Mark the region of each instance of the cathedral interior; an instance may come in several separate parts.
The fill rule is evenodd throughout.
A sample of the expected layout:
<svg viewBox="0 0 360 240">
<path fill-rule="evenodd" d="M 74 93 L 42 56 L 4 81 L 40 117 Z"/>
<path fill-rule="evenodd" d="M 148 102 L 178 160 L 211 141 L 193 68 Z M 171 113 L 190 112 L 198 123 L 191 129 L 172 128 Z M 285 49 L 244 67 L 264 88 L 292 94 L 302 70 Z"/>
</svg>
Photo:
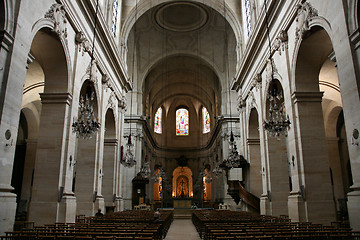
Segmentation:
<svg viewBox="0 0 360 240">
<path fill-rule="evenodd" d="M 0 2 L 0 164 L 0 235 L 13 230 L 18 222 L 31 222 L 38 226 L 57 222 L 74 223 L 82 216 L 91 217 L 99 210 L 106 215 L 134 210 L 147 211 L 161 210 L 228 209 L 237 218 L 244 212 L 256 215 L 288 218 L 290 222 L 306 222 L 328 225 L 334 222 L 346 223 L 353 230 L 360 231 L 360 62 L 360 2 L 356 0 L 284 0 L 34 0 L 30 1 L 4 0 Z M 199 213 L 192 216 L 195 226 L 204 217 Z M 171 214 L 162 213 L 166 227 Z"/>
</svg>

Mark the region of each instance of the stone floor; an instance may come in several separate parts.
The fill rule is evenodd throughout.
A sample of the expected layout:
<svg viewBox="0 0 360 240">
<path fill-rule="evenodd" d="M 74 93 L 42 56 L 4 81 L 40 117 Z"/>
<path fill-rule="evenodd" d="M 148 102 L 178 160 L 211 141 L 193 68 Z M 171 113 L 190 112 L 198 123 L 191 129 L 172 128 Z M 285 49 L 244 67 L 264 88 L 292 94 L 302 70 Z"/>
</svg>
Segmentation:
<svg viewBox="0 0 360 240">
<path fill-rule="evenodd" d="M 192 219 L 174 219 L 166 236 L 165 240 L 201 240 L 197 231 L 191 220 Z"/>
</svg>

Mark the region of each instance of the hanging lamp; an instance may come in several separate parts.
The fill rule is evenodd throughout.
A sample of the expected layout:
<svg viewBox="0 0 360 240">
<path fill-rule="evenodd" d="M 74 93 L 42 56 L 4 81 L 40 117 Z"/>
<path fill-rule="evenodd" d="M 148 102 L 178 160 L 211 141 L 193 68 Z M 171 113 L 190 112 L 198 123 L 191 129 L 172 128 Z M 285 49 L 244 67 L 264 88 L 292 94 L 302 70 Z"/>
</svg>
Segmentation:
<svg viewBox="0 0 360 240">
<path fill-rule="evenodd" d="M 277 82 L 274 77 L 274 70 L 271 44 L 269 30 L 269 23 L 267 9 L 267 1 L 265 0 L 264 4 L 265 8 L 265 15 L 267 35 L 269 46 L 269 63 L 271 66 L 271 80 L 268 93 L 267 94 L 267 99 L 269 100 L 268 115 L 268 119 L 264 121 L 263 125 L 265 130 L 270 134 L 270 136 L 278 137 L 281 135 L 287 136 L 287 132 L 289 127 L 291 123 L 288 116 L 286 115 L 285 106 L 283 99 L 283 94 L 278 88 Z"/>
<path fill-rule="evenodd" d="M 100 128 L 100 123 L 97 119 L 94 113 L 94 103 L 95 93 L 92 86 L 90 82 L 92 78 L 92 70 L 94 62 L 94 48 L 96 34 L 97 18 L 99 4 L 97 0 L 96 7 L 94 29 L 94 34 L 92 42 L 92 47 L 90 65 L 90 74 L 88 84 L 86 90 L 84 94 L 80 96 L 79 106 L 78 113 L 78 117 L 76 121 L 75 118 L 72 127 L 72 131 L 76 134 L 77 138 L 90 139 Z"/>
</svg>

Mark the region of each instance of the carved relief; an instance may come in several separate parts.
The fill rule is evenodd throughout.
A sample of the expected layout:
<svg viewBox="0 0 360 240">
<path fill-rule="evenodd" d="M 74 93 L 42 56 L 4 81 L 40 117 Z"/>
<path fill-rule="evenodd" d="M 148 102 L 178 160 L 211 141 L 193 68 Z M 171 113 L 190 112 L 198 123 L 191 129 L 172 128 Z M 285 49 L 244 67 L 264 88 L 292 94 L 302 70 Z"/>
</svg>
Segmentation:
<svg viewBox="0 0 360 240">
<path fill-rule="evenodd" d="M 127 106 L 126 101 L 124 97 L 120 98 L 122 99 L 118 99 L 118 106 L 122 112 L 126 112 L 127 108 Z"/>
<path fill-rule="evenodd" d="M 113 91 L 114 89 L 111 83 L 110 79 L 107 74 L 104 74 L 102 77 L 102 82 L 104 86 L 105 88 L 106 86 L 106 91 L 109 89 Z"/>
<path fill-rule="evenodd" d="M 306 2 L 302 2 L 304 3 L 298 5 L 298 8 L 296 20 L 296 40 L 303 39 L 306 35 L 310 29 L 309 25 L 312 20 L 313 17 L 318 16 L 318 11 L 314 8 L 312 7 L 310 3 Z"/>
<path fill-rule="evenodd" d="M 240 95 L 238 99 L 237 110 L 240 112 L 244 111 L 246 104 L 241 95 Z"/>
<path fill-rule="evenodd" d="M 90 43 L 87 39 L 83 32 L 78 32 L 75 37 L 75 40 L 76 42 L 79 46 L 79 52 L 82 52 L 82 57 L 84 54 L 84 52 L 88 52 L 89 53 L 91 52 L 91 48 Z"/>
<path fill-rule="evenodd" d="M 273 47 L 274 51 L 279 51 L 280 56 L 281 54 L 281 52 L 288 48 L 288 35 L 286 31 L 285 30 L 281 30 L 277 38 L 276 39 Z"/>
<path fill-rule="evenodd" d="M 90 76 L 89 79 L 92 83 L 93 82 L 96 86 L 98 82 L 98 79 L 96 75 L 98 71 L 97 69 L 96 60 L 93 60 L 92 64 L 91 61 L 87 69 L 86 74 Z"/>
<path fill-rule="evenodd" d="M 251 89 L 253 89 L 255 86 L 256 90 L 259 90 L 261 86 L 262 79 L 261 74 L 257 73 L 254 78 L 253 77 Z"/>
<path fill-rule="evenodd" d="M 252 92 L 250 92 L 248 96 L 247 102 L 248 104 L 248 109 L 250 110 L 255 107 L 255 100 L 254 93 Z"/>
<path fill-rule="evenodd" d="M 272 60 L 270 63 L 270 60 L 267 60 L 266 71 L 266 78 L 267 80 L 272 79 L 274 74 L 277 73 L 278 73 L 278 71 L 275 64 L 274 59 L 270 59 Z"/>
<path fill-rule="evenodd" d="M 67 44 L 67 28 L 66 26 L 67 22 L 65 14 L 64 6 L 61 4 L 53 4 L 50 9 L 45 15 L 45 18 L 48 18 L 54 21 L 54 28 L 53 30 L 59 37 L 64 39 Z"/>
<path fill-rule="evenodd" d="M 111 108 L 113 111 L 115 115 L 116 112 L 116 99 L 115 94 L 116 93 L 112 92 L 111 93 L 108 100 L 108 104 L 109 108 Z"/>
</svg>

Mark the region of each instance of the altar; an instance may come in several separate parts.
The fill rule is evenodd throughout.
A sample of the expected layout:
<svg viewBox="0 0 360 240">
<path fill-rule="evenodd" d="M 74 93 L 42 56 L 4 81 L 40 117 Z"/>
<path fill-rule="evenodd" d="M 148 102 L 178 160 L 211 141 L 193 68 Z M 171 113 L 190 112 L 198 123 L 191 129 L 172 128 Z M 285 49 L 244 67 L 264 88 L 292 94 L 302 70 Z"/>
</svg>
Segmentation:
<svg viewBox="0 0 360 240">
<path fill-rule="evenodd" d="M 191 208 L 192 200 L 191 198 L 185 198 L 181 199 L 173 199 L 173 205 L 174 209 L 189 209 Z"/>
</svg>

